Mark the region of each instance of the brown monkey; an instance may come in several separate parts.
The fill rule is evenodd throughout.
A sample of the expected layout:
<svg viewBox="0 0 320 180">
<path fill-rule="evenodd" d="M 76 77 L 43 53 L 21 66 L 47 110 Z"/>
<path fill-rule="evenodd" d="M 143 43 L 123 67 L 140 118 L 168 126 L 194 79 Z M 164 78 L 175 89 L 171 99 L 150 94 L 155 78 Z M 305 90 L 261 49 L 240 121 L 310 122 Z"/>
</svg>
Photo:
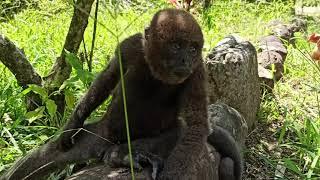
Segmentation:
<svg viewBox="0 0 320 180">
<path fill-rule="evenodd" d="M 18 162 L 3 178 L 8 179 L 37 179 L 56 169 L 64 167 L 68 163 L 85 161 L 93 158 L 97 159 L 102 158 L 110 146 L 120 142 L 126 142 L 126 136 L 122 93 L 120 81 L 119 58 L 122 59 L 126 89 L 127 103 L 131 139 L 136 139 L 156 136 L 171 129 L 179 127 L 180 123 L 185 125 L 184 132 L 166 159 L 160 179 L 187 179 L 192 177 L 193 162 L 199 160 L 199 152 L 206 151 L 205 143 L 208 135 L 207 109 L 206 76 L 202 59 L 203 35 L 199 25 L 190 14 L 182 10 L 166 9 L 158 12 L 154 15 L 149 28 L 145 30 L 145 34 L 136 34 L 122 41 L 116 50 L 115 55 L 106 69 L 103 70 L 93 83 L 86 94 L 74 110 L 69 121 L 65 127 L 66 132 L 62 134 L 58 140 L 50 142 Z M 86 118 L 112 93 L 113 99 L 108 109 L 100 122 L 93 124 L 83 125 Z M 83 130 L 75 134 L 75 129 L 84 128 Z M 184 123 L 178 121 L 178 116 L 182 118 Z"/>
<path fill-rule="evenodd" d="M 120 46 L 121 57 L 125 65 L 125 78 L 128 112 L 130 124 L 130 132 L 133 139 L 157 135 L 164 131 L 177 127 L 177 116 L 181 115 L 186 123 L 187 127 L 186 132 L 180 143 L 177 144 L 168 158 L 164 167 L 163 178 L 181 179 L 183 174 L 188 172 L 188 168 L 197 158 L 197 153 L 205 149 L 204 143 L 208 134 L 207 109 L 205 78 L 204 66 L 202 62 L 202 58 L 203 36 L 200 27 L 192 16 L 187 12 L 180 10 L 168 9 L 157 13 L 152 20 L 149 28 L 145 33 L 145 39 L 139 34 L 129 38 L 123 42 Z M 122 142 L 126 141 L 126 135 L 121 90 L 119 83 L 113 94 L 113 100 L 109 109 L 103 120 L 105 126 L 104 131 L 100 135 L 114 142 Z M 84 100 L 78 107 L 84 106 L 74 113 L 73 120 L 69 122 L 66 129 L 71 129 L 82 127 L 85 118 L 78 117 L 79 114 L 90 114 L 82 111 L 92 104 Z M 69 147 L 71 138 L 70 134 L 64 134 L 61 141 L 63 146 Z M 102 91 L 106 92 L 113 89 L 112 84 L 106 77 L 103 82 L 97 82 L 112 88 L 104 87 Z M 95 98 L 91 96 L 90 89 L 87 97 L 93 101 Z M 103 92 L 98 92 L 95 96 L 103 94 Z M 179 166 L 180 170 L 175 169 Z M 110 77 L 110 73 L 106 76 Z"/>
</svg>

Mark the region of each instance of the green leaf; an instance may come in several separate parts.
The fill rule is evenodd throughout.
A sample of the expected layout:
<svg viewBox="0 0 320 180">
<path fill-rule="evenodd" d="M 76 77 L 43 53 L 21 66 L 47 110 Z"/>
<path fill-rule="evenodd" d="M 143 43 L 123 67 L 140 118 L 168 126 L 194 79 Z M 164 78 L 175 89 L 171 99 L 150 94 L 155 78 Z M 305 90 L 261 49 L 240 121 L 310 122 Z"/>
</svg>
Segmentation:
<svg viewBox="0 0 320 180">
<path fill-rule="evenodd" d="M 288 159 L 285 159 L 284 162 L 286 167 L 292 171 L 298 174 L 301 174 L 301 170 L 299 170 L 298 165 L 294 162 Z"/>
<path fill-rule="evenodd" d="M 38 137 L 41 141 L 45 142 L 44 141 L 48 140 L 49 137 L 46 135 L 41 135 Z"/>
<path fill-rule="evenodd" d="M 37 94 L 38 94 L 43 98 L 41 99 L 46 99 L 48 98 L 48 94 L 46 89 L 37 85 L 33 84 L 30 84 L 28 88 L 22 92 L 24 93 L 22 94 L 28 94 L 26 93 L 30 92 L 30 90 Z"/>
<path fill-rule="evenodd" d="M 280 134 L 278 140 L 279 143 L 282 143 L 284 136 L 286 132 L 287 126 L 287 121 L 285 121 L 283 127 L 281 129 Z"/>
<path fill-rule="evenodd" d="M 315 167 L 318 162 L 319 158 L 319 155 L 315 156 L 315 157 L 312 162 L 311 164 L 311 168 L 308 170 L 307 177 L 308 178 L 310 179 L 313 174 L 313 171 Z"/>
<path fill-rule="evenodd" d="M 93 81 L 95 76 L 90 72 L 85 70 L 77 70 L 77 74 L 80 80 L 86 85 L 87 85 L 91 82 Z"/>
<path fill-rule="evenodd" d="M 13 136 L 8 129 L 4 127 L 4 132 L 6 132 L 9 137 L 10 140 L 14 147 L 17 151 L 22 152 L 22 151 L 17 142 L 14 138 Z"/>
<path fill-rule="evenodd" d="M 32 89 L 28 88 L 22 91 L 23 96 L 24 95 L 28 94 L 31 90 Z"/>
<path fill-rule="evenodd" d="M 59 91 L 61 91 L 67 87 L 73 87 L 75 83 L 76 82 L 80 79 L 79 78 L 78 76 L 74 76 L 72 77 L 71 77 L 65 81 L 64 81 L 62 85 L 60 86 Z"/>
<path fill-rule="evenodd" d="M 53 100 L 49 99 L 46 101 L 46 107 L 48 111 L 49 114 L 52 118 L 55 117 L 57 109 L 57 106 Z"/>
<path fill-rule="evenodd" d="M 30 111 L 25 114 L 26 119 L 28 120 L 29 124 L 33 122 L 38 119 L 42 118 L 44 116 L 43 113 L 45 109 L 45 107 L 43 106 L 41 106 L 39 107 L 33 111 Z"/>
<path fill-rule="evenodd" d="M 81 70 L 83 69 L 83 65 L 80 60 L 74 53 L 66 52 L 66 61 L 76 70 Z"/>
<path fill-rule="evenodd" d="M 65 93 L 65 99 L 67 107 L 68 108 L 70 109 L 73 108 L 74 104 L 76 100 L 75 96 L 74 95 L 70 90 L 66 90 Z"/>
</svg>

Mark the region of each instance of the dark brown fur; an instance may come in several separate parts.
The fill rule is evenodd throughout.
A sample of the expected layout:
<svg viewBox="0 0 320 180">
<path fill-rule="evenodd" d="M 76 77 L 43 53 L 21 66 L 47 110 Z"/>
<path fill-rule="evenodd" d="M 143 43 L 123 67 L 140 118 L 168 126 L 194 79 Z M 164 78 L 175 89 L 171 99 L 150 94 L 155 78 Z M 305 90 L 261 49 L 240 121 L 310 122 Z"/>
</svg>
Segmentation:
<svg viewBox="0 0 320 180">
<path fill-rule="evenodd" d="M 192 176 L 193 165 L 195 161 L 199 160 L 199 152 L 206 151 L 205 143 L 208 135 L 206 77 L 202 60 L 203 35 L 198 24 L 192 16 L 186 12 L 181 10 L 168 9 L 157 12 L 144 36 L 140 34 L 136 34 L 124 40 L 117 49 L 113 58 L 106 69 L 102 71 L 93 83 L 86 94 L 76 108 L 64 129 L 69 131 L 62 134 L 58 141 L 51 141 L 18 163 L 5 175 L 5 179 L 36 179 L 45 175 L 72 162 L 79 162 L 94 158 L 102 158 L 106 150 L 113 144 L 126 142 L 126 134 L 122 93 L 120 80 L 119 61 L 119 54 L 123 63 L 124 77 L 126 89 L 127 105 L 131 138 L 136 139 L 155 136 L 174 128 L 179 127 L 181 123 L 177 118 L 182 119 L 185 126 L 183 134 L 169 155 L 164 165 L 164 169 L 161 175 L 161 179 L 187 179 Z M 89 116 L 111 93 L 113 97 L 112 102 L 102 119 L 97 123 L 83 126 L 84 122 Z M 96 134 L 94 135 L 82 130 L 73 137 L 74 131 L 69 130 L 83 128 Z"/>
</svg>

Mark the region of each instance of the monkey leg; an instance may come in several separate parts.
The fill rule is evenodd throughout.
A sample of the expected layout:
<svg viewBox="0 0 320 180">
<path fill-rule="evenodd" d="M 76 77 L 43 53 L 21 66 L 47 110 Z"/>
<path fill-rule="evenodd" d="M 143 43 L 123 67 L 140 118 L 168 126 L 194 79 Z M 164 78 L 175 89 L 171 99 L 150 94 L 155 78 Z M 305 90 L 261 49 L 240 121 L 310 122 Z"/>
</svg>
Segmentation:
<svg viewBox="0 0 320 180">
<path fill-rule="evenodd" d="M 50 173 L 56 170 L 63 168 L 68 164 L 78 162 L 82 162 L 91 159 L 96 159 L 101 158 L 106 150 L 110 147 L 111 143 L 103 139 L 96 135 L 89 133 L 86 131 L 80 131 L 76 136 L 76 142 L 74 146 L 67 152 L 62 152 L 57 149 L 58 143 L 57 141 L 51 141 L 45 144 L 39 148 L 31 152 L 21 159 L 15 163 L 13 167 L 9 169 L 9 171 L 0 178 L 2 180 L 39 179 L 46 177 Z M 99 127 L 98 123 L 85 127 L 85 129 L 91 132 L 95 133 L 96 127 Z"/>
<path fill-rule="evenodd" d="M 157 179 L 156 178 L 162 170 L 164 165 L 164 161 L 169 155 L 171 151 L 174 147 L 176 143 L 178 138 L 178 134 L 180 133 L 178 129 L 174 129 L 163 133 L 158 136 L 145 138 L 134 140 L 131 144 L 132 153 L 133 161 L 134 168 L 138 169 L 142 169 L 146 167 L 152 167 L 152 171 L 151 175 L 153 179 Z M 130 167 L 130 162 L 128 156 L 128 146 L 125 142 L 125 144 L 115 145 L 108 149 L 103 158 L 104 161 L 111 167 L 117 168 L 122 167 Z"/>
</svg>

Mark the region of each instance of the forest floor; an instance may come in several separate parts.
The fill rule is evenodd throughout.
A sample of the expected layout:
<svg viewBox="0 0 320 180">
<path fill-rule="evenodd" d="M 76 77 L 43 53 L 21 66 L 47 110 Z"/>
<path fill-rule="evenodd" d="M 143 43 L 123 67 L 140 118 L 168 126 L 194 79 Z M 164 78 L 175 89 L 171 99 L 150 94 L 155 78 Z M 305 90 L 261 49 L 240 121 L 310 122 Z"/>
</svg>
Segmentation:
<svg viewBox="0 0 320 180">
<path fill-rule="evenodd" d="M 308 53 L 315 47 L 307 42 L 307 35 L 314 31 L 320 33 L 320 17 L 308 17 L 308 32 L 296 33 L 296 47 L 288 45 L 288 54 L 283 78 L 275 85 L 273 96 L 267 95 L 263 97 L 258 117 L 258 124 L 249 135 L 246 142 L 246 148 L 243 153 L 246 161 L 244 179 L 319 179 L 320 173 L 320 67 L 309 58 Z M 69 106 L 62 119 L 53 119 L 43 111 L 27 113 L 24 101 L 24 93 L 17 83 L 14 77 L 4 65 L 0 63 L 0 173 L 6 170 L 15 160 L 34 148 L 44 143 L 54 135 L 59 127 L 66 121 L 77 100 L 82 96 L 87 87 L 80 81 L 74 82 L 68 87 L 71 93 L 68 97 Z M 10 38 L 18 47 L 22 48 L 37 72 L 43 75 L 48 73 L 55 59 L 60 54 L 72 15 L 72 5 L 66 0 L 29 0 L 32 4 L 8 19 L 0 19 L 0 33 Z M 289 23 L 294 16 L 294 5 L 292 1 L 258 1 L 254 3 L 238 0 L 214 0 L 212 5 L 206 12 L 200 9 L 193 11 L 202 28 L 205 36 L 204 56 L 211 49 L 225 36 L 235 33 L 248 40 L 257 46 L 259 38 L 271 32 L 266 25 L 272 20 L 278 20 Z M 98 26 L 96 45 L 94 51 L 93 72 L 97 73 L 106 65 L 116 46 L 116 39 L 111 36 L 108 28 L 118 27 L 118 29 L 125 29 L 120 40 L 134 33 L 143 31 L 153 14 L 159 9 L 170 6 L 166 1 L 143 1 L 133 7 L 128 5 L 116 6 L 103 1 L 100 7 L 98 19 L 100 26 Z M 90 19 L 88 27 L 84 36 L 86 48 L 90 50 L 94 20 Z M 112 9 L 116 8 L 120 12 L 116 18 L 110 15 L 108 8 Z M 102 112 L 101 108 L 89 118 L 98 119 Z M 275 178 L 275 172 L 277 168 L 283 170 L 279 177 Z M 5 12 L 1 8 L 5 6 L 0 6 L 0 13 Z M 80 51 L 84 51 L 82 44 Z M 54 175 L 51 179 L 58 179 Z M 133 23 L 127 28 L 132 21 Z"/>
</svg>

